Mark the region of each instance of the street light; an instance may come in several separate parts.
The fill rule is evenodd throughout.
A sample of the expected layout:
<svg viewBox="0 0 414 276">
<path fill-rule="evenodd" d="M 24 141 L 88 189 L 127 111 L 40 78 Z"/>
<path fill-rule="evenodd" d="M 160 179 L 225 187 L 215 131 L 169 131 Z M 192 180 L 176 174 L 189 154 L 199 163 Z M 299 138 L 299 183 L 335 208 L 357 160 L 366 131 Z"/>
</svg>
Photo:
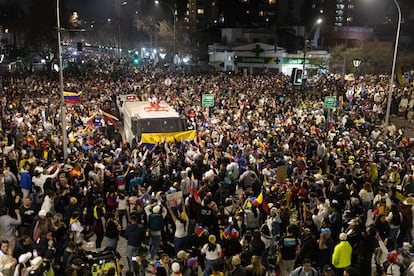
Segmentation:
<svg viewBox="0 0 414 276">
<path fill-rule="evenodd" d="M 306 59 L 307 43 L 309 36 L 308 38 L 308 33 L 306 32 L 306 28 L 305 26 L 304 40 L 303 57 L 303 66 L 302 73 L 304 77 L 305 73 Z M 320 18 L 318 18 L 313 25 L 311 30 L 310 30 L 309 34 L 310 36 L 316 27 L 318 25 L 322 23 L 322 19 Z M 305 83 L 302 81 L 303 85 Z M 302 76 L 302 78 L 303 81 L 303 77 Z"/>
<path fill-rule="evenodd" d="M 401 23 L 402 16 L 400 6 L 397 0 L 393 0 L 397 8 L 398 14 L 398 22 L 395 40 L 394 51 L 393 57 L 392 70 L 390 80 L 389 90 L 387 104 L 385 119 L 385 126 L 389 126 L 389 121 L 390 113 L 391 103 L 393 92 L 394 77 L 396 61 L 398 50 L 399 39 Z"/>
<path fill-rule="evenodd" d="M 172 14 L 173 18 L 173 56 L 175 56 L 176 52 L 176 22 L 175 9 L 174 9 L 167 3 L 162 1 L 156 0 L 154 2 L 156 5 L 161 4 L 162 4 L 169 8 Z"/>
<path fill-rule="evenodd" d="M 63 74 L 62 57 L 61 34 L 62 28 L 61 30 L 60 19 L 60 8 L 59 1 L 61 0 L 56 0 L 56 4 L 57 26 L 57 36 L 58 44 L 59 66 L 59 76 L 60 98 L 60 111 L 62 128 L 63 150 L 64 160 L 66 160 L 67 156 L 67 139 L 66 120 L 66 116 L 65 105 L 63 87 Z"/>
<path fill-rule="evenodd" d="M 353 60 L 353 65 L 355 68 L 356 74 L 354 75 L 357 75 L 359 66 L 360 66 L 362 61 L 358 58 L 354 59 Z"/>
</svg>

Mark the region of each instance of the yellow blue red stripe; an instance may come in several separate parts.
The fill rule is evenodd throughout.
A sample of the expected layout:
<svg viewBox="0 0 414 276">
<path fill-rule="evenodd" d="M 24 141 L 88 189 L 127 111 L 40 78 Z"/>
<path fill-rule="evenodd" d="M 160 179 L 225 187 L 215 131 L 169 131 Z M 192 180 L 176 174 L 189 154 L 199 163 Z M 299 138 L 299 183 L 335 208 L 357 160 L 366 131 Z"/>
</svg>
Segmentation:
<svg viewBox="0 0 414 276">
<path fill-rule="evenodd" d="M 81 101 L 81 97 L 82 91 L 75 93 L 77 92 L 65 92 L 67 91 L 63 92 L 64 98 L 65 103 L 74 103 L 79 102 Z"/>
<path fill-rule="evenodd" d="M 115 125 L 117 126 L 119 123 L 119 119 L 115 116 L 106 112 L 102 111 L 102 115 L 105 121 L 110 122 Z"/>
</svg>

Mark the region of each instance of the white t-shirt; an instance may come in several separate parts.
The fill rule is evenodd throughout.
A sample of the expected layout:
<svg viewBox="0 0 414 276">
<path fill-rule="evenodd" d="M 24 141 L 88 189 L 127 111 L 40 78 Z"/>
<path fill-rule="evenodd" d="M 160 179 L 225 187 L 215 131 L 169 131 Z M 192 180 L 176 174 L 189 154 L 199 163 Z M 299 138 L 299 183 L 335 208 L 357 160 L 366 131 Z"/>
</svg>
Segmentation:
<svg viewBox="0 0 414 276">
<path fill-rule="evenodd" d="M 398 264 L 395 264 L 393 263 L 388 266 L 386 275 L 400 276 L 401 274 L 400 268 Z"/>
<path fill-rule="evenodd" d="M 208 250 L 209 242 L 202 247 L 201 252 L 202 254 L 206 254 L 206 259 L 209 260 L 215 260 L 219 259 L 222 250 L 220 244 L 216 244 L 216 249 L 214 251 L 210 251 Z"/>
<path fill-rule="evenodd" d="M 178 238 L 183 238 L 187 236 L 188 234 L 188 227 L 189 221 L 187 220 L 183 223 L 181 223 L 179 219 L 176 219 L 175 222 L 176 229 L 175 232 L 175 237 Z"/>
<path fill-rule="evenodd" d="M 122 199 L 118 196 L 117 199 L 118 204 L 118 208 L 116 209 L 121 210 L 127 210 L 128 204 L 128 198 L 127 196 Z"/>
</svg>

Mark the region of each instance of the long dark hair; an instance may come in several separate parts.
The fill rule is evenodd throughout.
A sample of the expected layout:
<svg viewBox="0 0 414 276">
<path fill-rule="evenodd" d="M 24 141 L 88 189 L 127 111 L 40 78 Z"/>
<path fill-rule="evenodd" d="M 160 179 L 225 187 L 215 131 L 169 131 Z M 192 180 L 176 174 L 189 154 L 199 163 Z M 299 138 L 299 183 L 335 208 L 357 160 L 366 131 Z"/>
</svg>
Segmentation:
<svg viewBox="0 0 414 276">
<path fill-rule="evenodd" d="M 211 243 L 209 240 L 208 244 L 207 249 L 209 252 L 214 251 L 216 250 L 217 246 L 215 243 Z"/>
</svg>

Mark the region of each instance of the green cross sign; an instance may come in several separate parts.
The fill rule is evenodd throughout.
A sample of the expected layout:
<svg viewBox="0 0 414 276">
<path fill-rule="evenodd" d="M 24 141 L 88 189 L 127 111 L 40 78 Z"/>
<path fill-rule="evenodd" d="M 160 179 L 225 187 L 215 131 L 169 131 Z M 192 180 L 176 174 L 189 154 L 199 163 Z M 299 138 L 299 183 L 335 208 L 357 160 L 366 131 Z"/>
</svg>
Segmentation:
<svg viewBox="0 0 414 276">
<path fill-rule="evenodd" d="M 264 50 L 265 49 L 261 48 L 259 44 L 256 44 L 255 49 L 254 47 L 251 51 L 255 53 L 255 58 L 259 58 L 260 56 L 260 52 L 261 54 Z"/>
<path fill-rule="evenodd" d="M 280 60 L 281 61 L 277 56 L 276 59 L 273 61 L 277 64 L 279 64 Z"/>
</svg>

